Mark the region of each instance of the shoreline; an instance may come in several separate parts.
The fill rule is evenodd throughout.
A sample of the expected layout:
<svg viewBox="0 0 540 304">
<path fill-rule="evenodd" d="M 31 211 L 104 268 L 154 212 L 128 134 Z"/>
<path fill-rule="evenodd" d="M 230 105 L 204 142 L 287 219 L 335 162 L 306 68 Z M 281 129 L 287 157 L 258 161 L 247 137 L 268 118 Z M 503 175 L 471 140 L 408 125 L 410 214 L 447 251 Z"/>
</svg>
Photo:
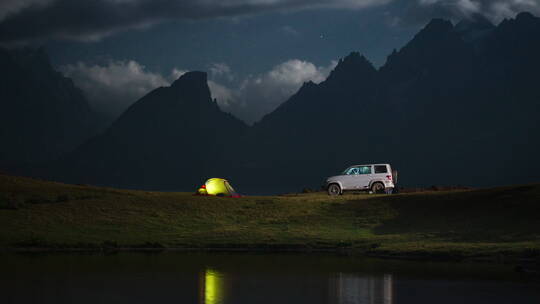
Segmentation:
<svg viewBox="0 0 540 304">
<path fill-rule="evenodd" d="M 9 247 L 5 248 L 0 248 L 0 254 L 10 253 L 15 254 L 35 254 L 58 253 L 106 254 L 117 253 L 155 253 L 176 252 L 195 253 L 193 252 L 206 253 L 249 253 L 278 254 L 327 254 L 331 255 L 394 260 L 407 261 L 442 262 L 475 263 L 512 264 L 518 265 L 524 263 L 533 262 L 540 263 L 540 252 L 533 255 L 520 254 L 476 255 L 467 255 L 451 254 L 447 252 L 424 252 L 421 254 L 409 254 L 402 252 L 395 252 L 395 253 L 368 251 L 358 249 L 336 248 L 298 248 L 291 247 L 287 248 L 249 247 L 64 247 Z"/>
</svg>

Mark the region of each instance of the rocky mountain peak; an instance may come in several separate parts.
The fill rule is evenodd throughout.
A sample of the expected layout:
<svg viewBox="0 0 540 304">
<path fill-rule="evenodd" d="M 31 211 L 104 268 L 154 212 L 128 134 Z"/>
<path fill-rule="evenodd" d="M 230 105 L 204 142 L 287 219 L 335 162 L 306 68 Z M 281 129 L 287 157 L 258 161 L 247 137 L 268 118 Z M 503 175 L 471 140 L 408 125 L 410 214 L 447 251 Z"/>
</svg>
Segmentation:
<svg viewBox="0 0 540 304">
<path fill-rule="evenodd" d="M 184 74 L 180 76 L 177 80 L 172 83 L 170 87 L 166 89 L 172 92 L 176 92 L 174 96 L 178 97 L 172 99 L 180 98 L 183 102 L 192 103 L 199 103 L 208 101 L 209 103 L 214 104 L 212 101 L 211 96 L 210 90 L 207 83 L 207 73 L 199 71 L 192 71 Z"/>
<path fill-rule="evenodd" d="M 417 36 L 429 36 L 441 34 L 450 32 L 454 27 L 452 23 L 448 20 L 443 19 L 439 18 L 434 18 L 419 32 Z"/>
<path fill-rule="evenodd" d="M 367 60 L 366 57 L 357 52 L 352 52 L 347 56 L 339 60 L 338 64 L 330 74 L 327 80 L 327 82 L 331 83 L 335 81 L 352 80 L 359 78 L 368 78 L 373 76 L 376 74 L 376 70 L 373 66 L 372 63 Z"/>
<path fill-rule="evenodd" d="M 198 71 L 189 71 L 191 72 L 187 72 L 182 75 L 176 80 L 171 84 L 171 87 L 190 86 L 200 87 L 201 86 L 206 86 L 207 82 L 207 74 L 206 72 Z"/>
<path fill-rule="evenodd" d="M 455 31 L 460 32 L 466 32 L 482 30 L 489 30 L 495 28 L 495 27 L 486 17 L 481 14 L 473 14 L 465 18 L 458 22 L 455 27 Z"/>
</svg>

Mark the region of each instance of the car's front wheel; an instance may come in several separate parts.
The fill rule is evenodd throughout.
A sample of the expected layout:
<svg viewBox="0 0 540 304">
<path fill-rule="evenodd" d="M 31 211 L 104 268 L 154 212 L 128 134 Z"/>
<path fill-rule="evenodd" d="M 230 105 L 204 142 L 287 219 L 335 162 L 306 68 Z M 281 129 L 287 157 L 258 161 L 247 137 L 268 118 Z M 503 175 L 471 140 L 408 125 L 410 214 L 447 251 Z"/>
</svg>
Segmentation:
<svg viewBox="0 0 540 304">
<path fill-rule="evenodd" d="M 341 194 L 341 190 L 338 184 L 333 184 L 329 185 L 327 190 L 328 194 L 328 195 L 332 196 L 336 196 Z"/>
</svg>

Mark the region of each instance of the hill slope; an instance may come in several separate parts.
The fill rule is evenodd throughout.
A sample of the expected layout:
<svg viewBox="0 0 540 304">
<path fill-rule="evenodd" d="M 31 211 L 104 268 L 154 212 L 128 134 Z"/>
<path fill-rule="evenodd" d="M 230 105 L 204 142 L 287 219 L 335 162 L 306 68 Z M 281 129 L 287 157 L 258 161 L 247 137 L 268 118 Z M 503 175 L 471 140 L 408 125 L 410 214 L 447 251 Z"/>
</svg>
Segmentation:
<svg viewBox="0 0 540 304">
<path fill-rule="evenodd" d="M 152 247 L 209 248 L 325 249 L 329 250 L 348 249 L 378 255 L 414 255 L 447 258 L 478 257 L 484 256 L 538 254 L 540 249 L 540 184 L 465 191 L 390 195 L 347 195 L 335 198 L 322 194 L 238 198 L 198 197 L 188 193 L 169 193 L 121 190 L 64 184 L 0 175 L 0 248 L 27 247 L 51 248 Z"/>
<path fill-rule="evenodd" d="M 38 50 L 25 49 L 17 50 L 10 50 L 0 49 L 0 140 L 2 144 L 0 151 L 0 167 L 55 160 L 62 154 L 70 151 L 97 133 L 102 119 L 91 110 L 81 90 L 75 87 L 71 79 L 64 77 L 52 67 L 46 54 L 42 49 Z"/>
<path fill-rule="evenodd" d="M 212 100 L 208 86 L 206 72 L 188 72 L 175 81 L 171 86 L 158 88 L 141 98 L 117 119 L 108 130 L 90 140 L 60 161 L 60 178 L 78 183 L 87 183 L 128 188 L 160 189 L 171 190 L 181 185 L 186 189 L 199 185 L 209 176 L 226 176 L 228 163 L 223 154 L 228 148 L 238 143 L 238 137 L 248 128 L 243 122 L 220 110 L 216 102 Z"/>
</svg>

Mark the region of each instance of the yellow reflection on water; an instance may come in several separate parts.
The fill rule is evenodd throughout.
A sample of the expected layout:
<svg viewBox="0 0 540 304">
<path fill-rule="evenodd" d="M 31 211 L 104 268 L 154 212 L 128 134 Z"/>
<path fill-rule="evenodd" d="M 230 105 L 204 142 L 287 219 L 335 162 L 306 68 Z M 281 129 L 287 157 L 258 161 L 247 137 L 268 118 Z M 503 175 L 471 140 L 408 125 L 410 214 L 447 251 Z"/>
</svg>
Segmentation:
<svg viewBox="0 0 540 304">
<path fill-rule="evenodd" d="M 216 271 L 208 268 L 205 272 L 204 283 L 204 304 L 216 304 L 221 303 L 222 295 L 222 288 L 223 284 L 221 274 Z"/>
</svg>

